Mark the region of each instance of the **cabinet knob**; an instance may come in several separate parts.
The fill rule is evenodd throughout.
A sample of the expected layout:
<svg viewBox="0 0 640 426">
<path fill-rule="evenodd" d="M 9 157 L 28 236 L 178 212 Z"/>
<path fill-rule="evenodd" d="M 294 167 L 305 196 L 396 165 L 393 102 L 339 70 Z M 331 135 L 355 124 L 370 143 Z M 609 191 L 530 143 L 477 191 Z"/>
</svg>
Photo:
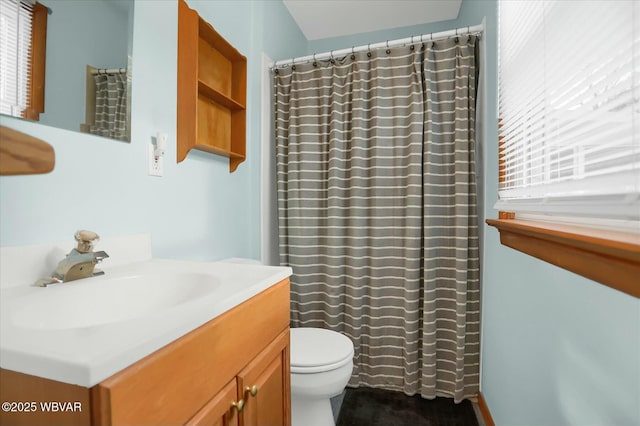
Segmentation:
<svg viewBox="0 0 640 426">
<path fill-rule="evenodd" d="M 247 393 L 251 395 L 252 396 L 256 396 L 258 392 L 258 386 L 256 385 L 251 386 L 253 387 L 248 387 L 248 385 L 245 389 L 245 393 Z"/>
<path fill-rule="evenodd" d="M 244 399 L 239 400 L 241 401 L 235 402 L 235 401 L 231 403 L 231 409 L 236 408 L 239 414 L 243 409 L 245 405 L 245 403 Z"/>
</svg>

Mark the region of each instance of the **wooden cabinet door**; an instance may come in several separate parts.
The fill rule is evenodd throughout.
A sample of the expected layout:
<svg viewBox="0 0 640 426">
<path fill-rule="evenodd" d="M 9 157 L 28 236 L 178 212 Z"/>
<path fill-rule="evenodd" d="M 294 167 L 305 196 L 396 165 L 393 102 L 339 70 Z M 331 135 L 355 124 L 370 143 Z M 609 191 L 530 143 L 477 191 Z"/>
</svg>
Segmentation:
<svg viewBox="0 0 640 426">
<path fill-rule="evenodd" d="M 290 426 L 291 422 L 290 411 L 290 383 L 289 352 L 289 329 L 282 333 L 238 375 L 238 398 L 243 398 L 245 402 L 240 422 L 244 426 Z"/>
<path fill-rule="evenodd" d="M 235 399 L 238 392 L 235 378 L 230 382 L 217 394 L 193 417 L 185 425 L 192 426 L 198 425 L 205 426 L 238 426 L 238 400 Z M 240 406 L 242 410 L 243 401 Z"/>
</svg>

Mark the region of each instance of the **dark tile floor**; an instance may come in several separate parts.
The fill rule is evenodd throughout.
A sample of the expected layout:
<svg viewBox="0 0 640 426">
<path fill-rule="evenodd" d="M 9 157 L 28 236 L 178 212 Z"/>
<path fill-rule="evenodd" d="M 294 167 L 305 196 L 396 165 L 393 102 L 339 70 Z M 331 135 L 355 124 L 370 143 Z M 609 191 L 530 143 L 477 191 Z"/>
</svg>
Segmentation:
<svg viewBox="0 0 640 426">
<path fill-rule="evenodd" d="M 423 399 L 419 395 L 408 396 L 403 393 L 369 388 L 347 388 L 338 416 L 337 426 L 478 426 L 478 424 L 473 407 L 470 401 L 466 400 L 459 404 L 455 404 L 452 399 L 444 398 L 437 398 L 433 400 Z"/>
</svg>

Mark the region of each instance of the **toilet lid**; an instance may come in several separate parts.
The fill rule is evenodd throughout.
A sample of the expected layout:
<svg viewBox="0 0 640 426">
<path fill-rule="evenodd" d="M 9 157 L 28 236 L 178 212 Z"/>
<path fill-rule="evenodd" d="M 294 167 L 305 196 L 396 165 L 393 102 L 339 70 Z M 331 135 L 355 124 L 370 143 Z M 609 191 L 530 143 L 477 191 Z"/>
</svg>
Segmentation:
<svg viewBox="0 0 640 426">
<path fill-rule="evenodd" d="M 352 359 L 354 352 L 353 342 L 347 337 L 337 332 L 329 330 L 317 328 L 294 328 L 290 330 L 291 336 L 290 361 L 291 367 L 291 371 L 295 373 L 311 373 L 331 370 L 342 366 L 348 363 Z"/>
</svg>

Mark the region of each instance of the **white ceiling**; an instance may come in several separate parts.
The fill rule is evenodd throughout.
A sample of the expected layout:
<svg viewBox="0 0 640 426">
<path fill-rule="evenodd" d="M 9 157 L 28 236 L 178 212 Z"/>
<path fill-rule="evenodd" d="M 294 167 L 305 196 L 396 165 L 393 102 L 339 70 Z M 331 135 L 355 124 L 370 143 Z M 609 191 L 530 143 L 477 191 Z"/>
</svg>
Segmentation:
<svg viewBox="0 0 640 426">
<path fill-rule="evenodd" d="M 308 40 L 314 40 L 355 34 L 414 25 L 454 19 L 458 16 L 462 0 L 282 0 Z"/>
</svg>

